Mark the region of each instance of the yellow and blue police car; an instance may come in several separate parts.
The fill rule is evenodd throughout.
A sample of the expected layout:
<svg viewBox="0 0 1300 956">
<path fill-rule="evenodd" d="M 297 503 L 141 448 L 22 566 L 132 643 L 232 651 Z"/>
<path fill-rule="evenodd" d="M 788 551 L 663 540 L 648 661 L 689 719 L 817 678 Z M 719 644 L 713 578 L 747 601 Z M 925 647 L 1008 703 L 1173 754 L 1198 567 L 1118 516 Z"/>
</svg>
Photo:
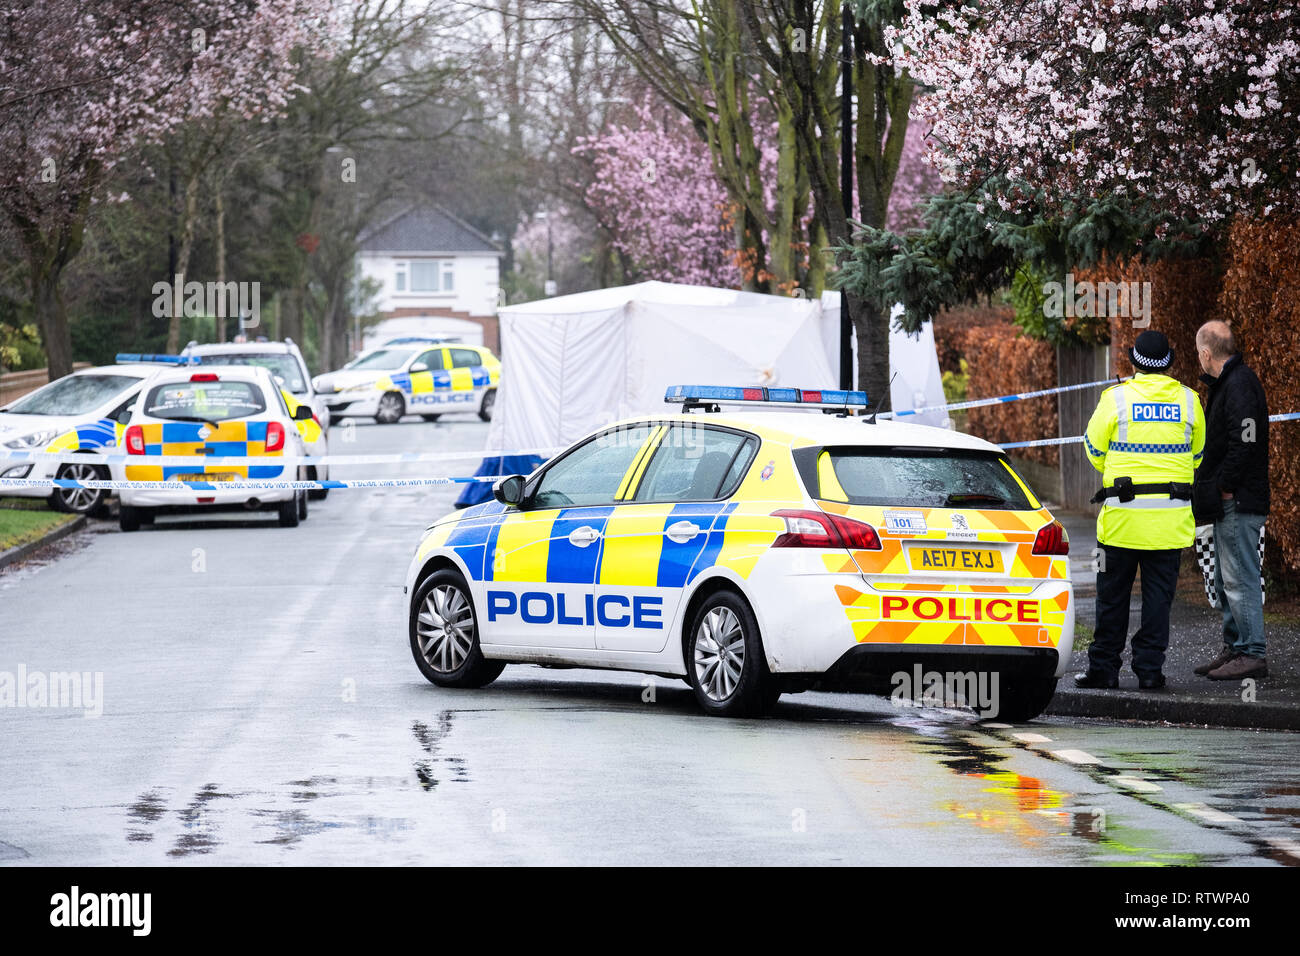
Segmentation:
<svg viewBox="0 0 1300 956">
<path fill-rule="evenodd" d="M 235 507 L 251 510 L 276 510 L 281 527 L 294 527 L 307 516 L 307 492 L 285 486 L 287 481 L 303 476 L 303 469 L 281 463 L 285 457 L 303 458 L 307 449 L 298 425 L 313 418 L 310 406 L 301 403 L 291 412 L 284 393 L 268 369 L 258 366 L 196 366 L 158 373 L 142 388 L 132 408 L 121 444 L 127 463 L 113 466 L 113 478 L 133 482 L 183 481 L 189 483 L 188 489 L 121 488 L 119 516 L 122 531 L 134 531 L 151 521 L 160 510 L 184 510 Z M 168 456 L 249 458 L 249 464 L 151 464 L 149 459 Z M 255 487 L 225 487 L 230 484 Z"/>
<path fill-rule="evenodd" d="M 945 429 L 791 410 L 866 407 L 864 393 L 674 385 L 666 400 L 684 403 L 683 414 L 629 418 L 591 434 L 531 473 L 498 481 L 494 501 L 446 516 L 427 529 L 407 570 L 408 637 L 416 663 L 427 680 L 448 687 L 484 687 L 511 661 L 631 670 L 685 678 L 705 711 L 726 716 L 761 714 L 784 692 L 819 686 L 871 686 L 898 672 L 996 673 L 1001 680 L 993 712 L 1012 720 L 1030 720 L 1047 706 L 1071 655 L 1074 613 L 1066 533 L 994 444 Z M 761 407 L 723 415 L 719 406 L 732 403 Z"/>
<path fill-rule="evenodd" d="M 484 422 L 491 419 L 501 372 L 501 361 L 486 347 L 455 342 L 437 343 L 416 337 L 392 340 L 383 347 L 360 356 L 343 369 L 317 377 L 315 387 L 324 394 L 332 418 L 373 417 L 378 424 L 395 424 L 407 415 L 417 414 L 427 421 L 437 421 L 442 414 L 461 412 L 477 414 Z"/>
</svg>

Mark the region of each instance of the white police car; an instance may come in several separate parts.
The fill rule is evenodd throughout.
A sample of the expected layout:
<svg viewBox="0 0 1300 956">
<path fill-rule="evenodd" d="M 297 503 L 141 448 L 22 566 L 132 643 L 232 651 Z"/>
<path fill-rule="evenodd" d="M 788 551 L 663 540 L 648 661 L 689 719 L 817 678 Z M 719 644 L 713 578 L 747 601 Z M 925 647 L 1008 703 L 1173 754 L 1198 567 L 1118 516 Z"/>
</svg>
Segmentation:
<svg viewBox="0 0 1300 956">
<path fill-rule="evenodd" d="M 500 362 L 490 350 L 482 346 L 453 343 L 437 343 L 419 339 L 406 338 L 359 356 L 344 368 L 318 377 L 315 382 L 334 418 L 353 417 L 372 417 L 380 424 L 394 424 L 407 414 L 418 414 L 427 421 L 436 421 L 444 414 L 456 412 L 476 413 L 483 421 L 490 420 L 500 376 Z"/>
<path fill-rule="evenodd" d="M 1074 610 L 1064 530 L 1021 480 L 998 447 L 975 437 L 932 427 L 772 410 L 717 415 L 719 403 L 830 409 L 866 406 L 864 393 L 678 385 L 667 397 L 715 414 L 654 415 L 625 420 L 594 433 L 526 476 L 512 476 L 497 483 L 494 500 L 439 519 L 425 532 L 407 572 L 408 640 L 422 675 L 439 686 L 476 687 L 491 683 L 509 661 L 634 670 L 686 678 L 705 711 L 722 715 L 761 713 L 783 693 L 823 683 L 870 687 L 903 672 L 986 673 L 1000 677 L 993 713 L 1017 720 L 1035 717 L 1048 703 L 1071 655 Z"/>
</svg>

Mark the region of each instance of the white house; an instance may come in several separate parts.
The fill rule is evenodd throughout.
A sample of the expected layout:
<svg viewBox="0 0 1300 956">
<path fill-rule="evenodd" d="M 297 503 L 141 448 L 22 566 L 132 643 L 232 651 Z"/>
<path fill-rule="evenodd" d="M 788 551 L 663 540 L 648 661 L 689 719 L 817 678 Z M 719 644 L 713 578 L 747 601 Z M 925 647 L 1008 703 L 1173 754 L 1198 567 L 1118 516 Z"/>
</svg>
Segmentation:
<svg viewBox="0 0 1300 956">
<path fill-rule="evenodd" d="M 482 343 L 496 350 L 499 344 L 496 319 L 502 250 L 486 236 L 443 208 L 433 204 L 412 205 L 362 233 L 359 239 L 358 278 L 375 280 L 379 284 L 378 309 L 387 319 L 448 318 L 473 322 L 483 328 Z"/>
</svg>

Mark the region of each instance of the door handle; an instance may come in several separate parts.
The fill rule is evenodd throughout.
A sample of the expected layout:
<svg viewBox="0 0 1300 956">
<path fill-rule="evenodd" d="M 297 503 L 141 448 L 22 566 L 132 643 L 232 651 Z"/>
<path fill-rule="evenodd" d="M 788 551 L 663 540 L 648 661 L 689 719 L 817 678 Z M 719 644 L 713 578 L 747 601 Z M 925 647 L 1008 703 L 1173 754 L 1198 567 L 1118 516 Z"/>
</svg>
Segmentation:
<svg viewBox="0 0 1300 956">
<path fill-rule="evenodd" d="M 684 543 L 696 537 L 702 529 L 693 522 L 683 520 L 670 525 L 665 532 L 665 536 L 677 543 Z"/>
<path fill-rule="evenodd" d="M 572 531 L 568 536 L 570 543 L 577 547 L 586 547 L 595 541 L 600 537 L 600 532 L 597 530 L 588 526 L 582 526 Z"/>
</svg>

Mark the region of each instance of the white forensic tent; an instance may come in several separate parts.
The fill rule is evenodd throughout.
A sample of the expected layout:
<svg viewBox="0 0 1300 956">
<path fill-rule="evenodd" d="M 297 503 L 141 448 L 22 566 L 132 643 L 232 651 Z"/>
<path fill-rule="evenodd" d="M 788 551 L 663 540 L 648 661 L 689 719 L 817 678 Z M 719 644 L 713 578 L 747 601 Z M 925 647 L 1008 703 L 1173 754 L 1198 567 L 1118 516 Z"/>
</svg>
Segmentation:
<svg viewBox="0 0 1300 956">
<path fill-rule="evenodd" d="M 899 411 L 946 404 L 932 325 L 928 322 L 916 333 L 908 333 L 896 327 L 896 322 L 903 310 L 901 304 L 896 304 L 891 312 L 890 351 L 890 403 L 881 410 Z M 840 292 L 825 292 L 821 299 L 821 334 L 828 360 L 838 376 L 841 308 Z M 904 417 L 905 422 L 951 428 L 952 422 L 946 411 L 937 411 Z M 853 343 L 854 368 L 856 372 L 857 346 L 855 337 Z M 874 404 L 877 396 L 868 396 Z"/>
<path fill-rule="evenodd" d="M 748 386 L 836 387 L 837 377 L 828 363 L 820 332 L 820 302 L 700 286 L 649 282 L 629 286 L 584 292 L 499 309 L 503 371 L 486 452 L 567 445 L 600 426 L 631 415 L 669 411 L 663 400 L 667 386 L 679 384 L 718 384 Z"/>
</svg>

